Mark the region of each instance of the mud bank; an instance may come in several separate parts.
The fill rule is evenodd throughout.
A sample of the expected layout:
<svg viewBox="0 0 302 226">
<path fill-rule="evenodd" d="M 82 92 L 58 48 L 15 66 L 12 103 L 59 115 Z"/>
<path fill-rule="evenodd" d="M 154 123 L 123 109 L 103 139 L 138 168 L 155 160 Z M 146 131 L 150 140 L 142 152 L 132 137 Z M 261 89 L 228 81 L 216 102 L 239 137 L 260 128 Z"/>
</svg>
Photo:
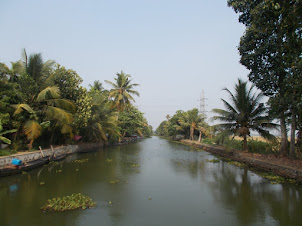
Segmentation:
<svg viewBox="0 0 302 226">
<path fill-rule="evenodd" d="M 258 154 L 246 153 L 236 150 L 226 150 L 224 147 L 204 144 L 195 142 L 190 140 L 181 140 L 181 143 L 202 149 L 206 151 L 221 157 L 231 159 L 231 160 L 243 163 L 250 167 L 254 168 L 257 170 L 265 171 L 274 173 L 285 178 L 291 179 L 295 179 L 298 183 L 302 183 L 302 173 L 301 160 L 290 160 L 286 158 L 279 157 L 272 155 L 264 155 Z"/>
</svg>

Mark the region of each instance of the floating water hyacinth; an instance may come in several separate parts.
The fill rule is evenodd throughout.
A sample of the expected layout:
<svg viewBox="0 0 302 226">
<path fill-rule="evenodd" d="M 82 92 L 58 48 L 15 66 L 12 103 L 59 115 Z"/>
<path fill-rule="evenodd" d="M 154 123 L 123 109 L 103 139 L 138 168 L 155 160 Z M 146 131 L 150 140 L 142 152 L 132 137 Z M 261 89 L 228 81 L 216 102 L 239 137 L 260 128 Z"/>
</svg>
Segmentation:
<svg viewBox="0 0 302 226">
<path fill-rule="evenodd" d="M 206 162 L 217 163 L 221 162 L 220 161 L 219 159 L 210 159 L 212 160 L 207 159 Z"/>
<path fill-rule="evenodd" d="M 80 160 L 75 160 L 72 162 L 79 163 L 84 163 L 88 161 L 88 159 L 78 159 Z"/>
<path fill-rule="evenodd" d="M 111 184 L 115 184 L 120 182 L 120 180 L 113 180 L 108 182 Z"/>
<path fill-rule="evenodd" d="M 73 194 L 69 196 L 65 196 L 61 198 L 55 198 L 47 200 L 46 204 L 42 207 L 41 206 L 41 210 L 51 212 L 56 211 L 60 212 L 70 210 L 77 209 L 82 208 L 80 209 L 92 208 L 96 206 L 96 203 L 92 201 L 91 197 L 86 196 L 81 193 L 77 193 L 79 194 Z"/>
<path fill-rule="evenodd" d="M 141 166 L 138 164 L 132 164 L 131 167 L 136 167 L 134 168 Z"/>
<path fill-rule="evenodd" d="M 235 165 L 239 167 L 245 167 L 246 165 L 242 163 L 234 161 L 230 161 L 226 163 L 230 164 Z"/>
</svg>

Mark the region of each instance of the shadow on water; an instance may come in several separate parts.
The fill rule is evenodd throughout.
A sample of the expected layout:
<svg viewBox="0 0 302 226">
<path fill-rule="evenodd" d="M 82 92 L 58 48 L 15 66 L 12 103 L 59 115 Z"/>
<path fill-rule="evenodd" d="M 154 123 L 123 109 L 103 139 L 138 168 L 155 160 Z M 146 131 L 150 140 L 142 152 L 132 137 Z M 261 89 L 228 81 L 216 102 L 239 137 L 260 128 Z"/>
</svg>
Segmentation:
<svg viewBox="0 0 302 226">
<path fill-rule="evenodd" d="M 302 210 L 301 188 L 291 184 L 273 185 L 267 180 L 260 177 L 246 168 L 240 168 L 222 161 L 215 163 L 207 160 L 216 158 L 207 152 L 199 151 L 193 148 L 164 140 L 157 137 L 153 137 L 140 142 L 123 146 L 110 147 L 98 152 L 70 156 L 62 162 L 49 164 L 41 168 L 27 173 L 4 178 L 0 178 L 0 213 L 1 225 L 167 225 L 239 225 L 299 225 L 302 221 L 301 208 Z M 97 204 L 96 208 L 83 211 L 77 210 L 60 213 L 43 213 L 40 209 L 49 198 L 64 196 L 79 192 L 89 195 Z"/>
</svg>

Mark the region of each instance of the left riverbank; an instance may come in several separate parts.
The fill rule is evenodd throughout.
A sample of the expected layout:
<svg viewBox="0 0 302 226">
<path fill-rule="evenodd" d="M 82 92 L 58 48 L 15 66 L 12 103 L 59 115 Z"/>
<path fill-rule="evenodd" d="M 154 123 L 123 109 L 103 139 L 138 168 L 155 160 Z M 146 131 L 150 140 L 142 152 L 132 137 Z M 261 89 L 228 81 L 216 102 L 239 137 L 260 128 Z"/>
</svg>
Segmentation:
<svg viewBox="0 0 302 226">
<path fill-rule="evenodd" d="M 0 168 L 11 164 L 13 158 L 14 159 L 18 159 L 22 161 L 22 162 L 26 162 L 42 158 L 43 157 L 50 156 L 53 154 L 59 155 L 66 154 L 70 154 L 79 152 L 93 149 L 103 147 L 103 144 L 97 143 L 83 143 L 85 144 L 71 145 L 61 146 L 42 150 L 27 152 L 23 152 L 7 156 L 4 156 L 0 157 Z"/>
<path fill-rule="evenodd" d="M 82 143 L 75 145 L 68 145 L 55 147 L 47 149 L 29 152 L 23 152 L 6 156 L 4 156 L 0 157 L 0 168 L 4 167 L 11 164 L 13 158 L 14 159 L 18 159 L 24 162 L 32 161 L 44 157 L 50 156 L 54 154 L 58 155 L 67 154 L 67 155 L 75 153 L 88 152 L 93 151 L 94 149 L 111 146 L 115 146 L 124 145 L 130 143 L 135 142 L 142 139 L 142 137 L 135 137 L 137 136 L 133 137 L 126 138 L 121 142 L 116 142 L 118 143 L 104 145 L 103 143 Z"/>
</svg>

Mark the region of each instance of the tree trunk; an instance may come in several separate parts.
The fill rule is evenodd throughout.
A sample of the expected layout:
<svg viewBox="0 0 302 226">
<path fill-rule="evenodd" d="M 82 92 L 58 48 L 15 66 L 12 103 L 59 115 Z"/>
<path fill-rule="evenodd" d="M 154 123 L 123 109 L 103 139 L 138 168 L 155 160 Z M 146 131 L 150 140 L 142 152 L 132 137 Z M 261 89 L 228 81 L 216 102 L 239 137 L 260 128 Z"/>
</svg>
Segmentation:
<svg viewBox="0 0 302 226">
<path fill-rule="evenodd" d="M 295 159 L 296 158 L 295 149 L 295 139 L 296 123 L 296 113 L 294 109 L 292 109 L 292 117 L 291 130 L 291 134 L 290 147 L 289 156 L 291 159 Z"/>
<path fill-rule="evenodd" d="M 202 133 L 200 129 L 199 133 L 199 137 L 198 142 L 201 142 L 201 139 Z"/>
<path fill-rule="evenodd" d="M 193 140 L 194 140 L 194 129 L 192 125 L 190 127 L 190 139 Z"/>
<path fill-rule="evenodd" d="M 243 151 L 248 151 L 247 141 L 247 137 L 245 134 L 244 136 L 243 139 L 244 137 L 243 144 Z"/>
<path fill-rule="evenodd" d="M 287 132 L 285 118 L 284 112 L 282 112 L 280 118 L 281 137 L 281 144 L 280 151 L 281 155 L 285 156 L 286 158 L 288 155 L 288 143 Z"/>
</svg>

